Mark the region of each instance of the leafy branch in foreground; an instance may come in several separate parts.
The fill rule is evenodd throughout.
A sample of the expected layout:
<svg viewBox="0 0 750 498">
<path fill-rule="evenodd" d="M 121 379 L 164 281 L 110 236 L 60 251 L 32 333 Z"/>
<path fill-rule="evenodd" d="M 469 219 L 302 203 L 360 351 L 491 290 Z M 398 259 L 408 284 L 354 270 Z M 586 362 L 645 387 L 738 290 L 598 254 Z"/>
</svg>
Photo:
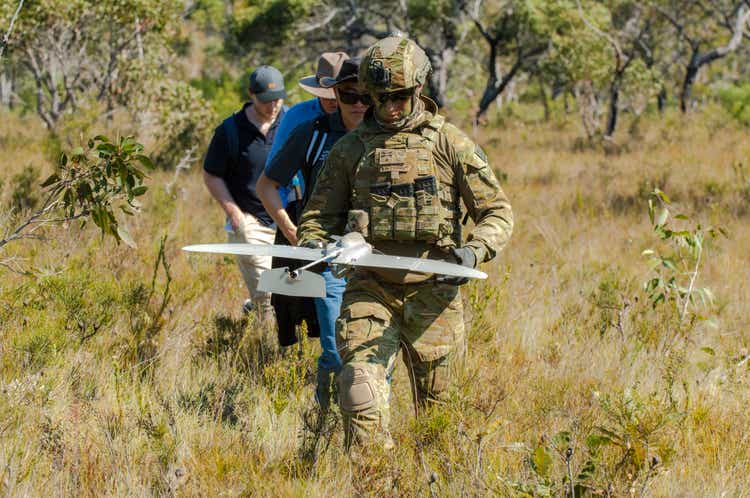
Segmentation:
<svg viewBox="0 0 750 498">
<path fill-rule="evenodd" d="M 714 298 L 713 294 L 709 288 L 695 286 L 703 261 L 705 240 L 716 238 L 719 234 L 728 235 L 723 228 L 703 228 L 699 223 L 691 228 L 681 230 L 673 229 L 669 223 L 671 202 L 667 195 L 659 189 L 655 189 L 649 202 L 649 216 L 654 232 L 660 240 L 669 243 L 671 250 L 662 252 L 652 249 L 645 250 L 642 254 L 648 256 L 654 275 L 643 285 L 654 308 L 661 303 L 671 302 L 676 308 L 681 322 L 686 318 L 690 304 L 698 300 L 704 305 L 711 304 Z M 685 214 L 673 215 L 674 220 L 691 221 Z"/>
<path fill-rule="evenodd" d="M 144 181 L 147 177 L 141 166 L 147 169 L 154 169 L 151 160 L 143 154 L 143 146 L 131 137 L 124 137 L 114 142 L 101 134 L 88 141 L 86 150 L 79 146 L 68 154 L 61 154 L 57 171 L 44 181 L 41 186 L 45 191 L 44 200 L 38 208 L 33 211 L 0 239 L 0 248 L 13 241 L 39 238 L 37 232 L 47 225 L 81 220 L 82 227 L 90 219 L 100 230 L 103 237 L 109 235 L 134 247 L 133 239 L 118 222 L 115 212 L 119 210 L 128 215 L 133 215 L 138 209 L 136 198 L 148 191 Z"/>
</svg>

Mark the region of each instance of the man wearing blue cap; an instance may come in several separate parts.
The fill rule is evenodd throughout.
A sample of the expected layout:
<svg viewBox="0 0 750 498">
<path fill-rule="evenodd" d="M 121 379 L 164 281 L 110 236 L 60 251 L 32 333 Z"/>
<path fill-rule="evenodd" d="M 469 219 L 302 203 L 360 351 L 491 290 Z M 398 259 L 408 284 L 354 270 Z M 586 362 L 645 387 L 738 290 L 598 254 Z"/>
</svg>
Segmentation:
<svg viewBox="0 0 750 498">
<path fill-rule="evenodd" d="M 265 65 L 257 68 L 250 76 L 248 93 L 250 101 L 244 104 L 242 109 L 225 120 L 215 131 L 204 161 L 204 180 L 209 191 L 226 213 L 229 242 L 245 242 L 255 244 L 273 244 L 276 228 L 273 221 L 264 208 L 256 192 L 256 182 L 263 170 L 280 121 L 285 111 L 283 104 L 286 93 L 282 74 L 274 67 Z M 243 306 L 244 311 L 255 310 L 259 318 L 268 325 L 272 325 L 274 316 L 269 294 L 257 290 L 260 274 L 271 267 L 271 257 L 238 256 L 237 260 L 250 296 Z"/>
</svg>

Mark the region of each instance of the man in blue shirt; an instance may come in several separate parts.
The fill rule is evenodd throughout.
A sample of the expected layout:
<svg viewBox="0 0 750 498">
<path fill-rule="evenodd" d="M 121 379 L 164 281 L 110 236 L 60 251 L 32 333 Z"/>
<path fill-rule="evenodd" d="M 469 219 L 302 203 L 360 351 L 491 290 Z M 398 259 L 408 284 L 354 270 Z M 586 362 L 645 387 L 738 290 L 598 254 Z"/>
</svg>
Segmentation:
<svg viewBox="0 0 750 498">
<path fill-rule="evenodd" d="M 344 60 L 348 59 L 348 55 L 343 52 L 325 52 L 319 57 L 316 74 L 302 78 L 299 82 L 300 87 L 315 96 L 315 98 L 301 102 L 288 109 L 276 132 L 276 137 L 269 154 L 266 164 L 270 162 L 294 129 L 301 123 L 318 117 L 325 114 L 333 114 L 337 109 L 337 103 L 333 89 L 320 86 L 321 79 L 327 77 L 335 77 L 338 73 Z M 284 206 L 300 198 L 304 187 L 302 178 L 296 174 L 291 185 L 283 185 L 278 191 Z"/>
<path fill-rule="evenodd" d="M 276 132 L 275 138 L 266 163 L 267 166 L 278 153 L 293 131 L 300 124 L 336 112 L 337 108 L 336 96 L 333 89 L 321 87 L 322 78 L 336 77 L 344 60 L 348 58 L 347 54 L 340 52 L 322 53 L 318 61 L 316 73 L 299 80 L 299 86 L 316 97 L 300 103 L 288 109 Z M 271 303 L 276 312 L 278 340 L 282 347 L 289 346 L 297 342 L 296 326 L 306 321 L 308 337 L 318 337 L 320 333 L 318 316 L 313 299 L 287 296 L 275 294 L 271 298 Z M 304 180 L 300 174 L 293 174 L 290 180 L 279 187 L 278 194 L 281 198 L 282 203 L 296 223 L 296 213 L 305 188 Z M 279 258 L 273 258 L 272 266 L 295 268 L 299 266 L 296 261 Z M 275 243 L 285 245 L 290 244 L 282 234 L 277 233 Z M 294 171 L 299 170 L 302 164 L 294 164 Z"/>
<path fill-rule="evenodd" d="M 360 124 L 371 102 L 369 96 L 358 84 L 359 57 L 345 60 L 337 77 L 322 78 L 321 84 L 335 89 L 339 111 L 331 115 L 325 115 L 299 124 L 285 142 L 281 143 L 279 152 L 272 158 L 259 178 L 256 189 L 267 211 L 279 227 L 279 232 L 293 245 L 297 245 L 296 228 L 296 213 L 290 213 L 283 208 L 277 192 L 279 187 L 288 183 L 298 171 L 302 173 L 307 187 L 299 211 L 309 198 L 315 187 L 315 182 L 331 147 L 342 137 Z M 341 368 L 341 359 L 336 348 L 335 323 L 340 311 L 342 298 L 346 285 L 344 279 L 334 277 L 327 267 L 322 274 L 326 282 L 326 297 L 314 299 L 320 330 L 322 353 L 318 361 L 318 370 L 316 396 L 323 410 L 329 406 L 331 376 Z"/>
</svg>

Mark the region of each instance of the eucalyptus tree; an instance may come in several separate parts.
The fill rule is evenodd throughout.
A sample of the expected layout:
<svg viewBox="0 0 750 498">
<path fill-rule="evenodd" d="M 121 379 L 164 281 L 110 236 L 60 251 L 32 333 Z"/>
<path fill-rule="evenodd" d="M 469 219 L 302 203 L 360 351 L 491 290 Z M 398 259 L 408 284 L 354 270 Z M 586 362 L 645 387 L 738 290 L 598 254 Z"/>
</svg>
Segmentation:
<svg viewBox="0 0 750 498">
<path fill-rule="evenodd" d="M 339 48 L 353 55 L 359 54 L 377 39 L 396 33 L 409 37 L 415 41 L 424 49 L 430 60 L 433 70 L 428 81 L 428 91 L 441 108 L 448 100 L 448 89 L 454 61 L 468 33 L 470 26 L 457 0 L 334 0 L 327 3 L 319 3 L 297 26 L 298 37 L 305 40 L 307 48 L 311 46 L 324 50 Z"/>
<path fill-rule="evenodd" d="M 146 72 L 162 72 L 164 50 L 175 37 L 181 17 L 181 2 L 177 0 L 120 0 L 103 2 L 92 0 L 28 0 L 7 43 L 8 50 L 29 74 L 33 82 L 35 110 L 49 129 L 53 130 L 64 113 L 74 112 L 86 101 L 91 99 L 105 104 L 107 111 L 112 111 L 116 105 L 126 102 L 139 88 Z M 7 6 L 3 8 L 3 18 L 6 14 Z"/>
<path fill-rule="evenodd" d="M 488 52 L 486 62 L 487 78 L 484 90 L 478 104 L 476 119 L 482 117 L 490 106 L 522 70 L 529 70 L 536 66 L 537 60 L 549 49 L 550 33 L 546 28 L 550 25 L 546 21 L 543 3 L 533 0 L 476 0 L 472 2 L 460 1 L 461 9 L 468 15 L 487 46 Z M 499 72 L 500 61 L 510 58 L 510 68 L 502 74 Z"/>
<path fill-rule="evenodd" d="M 589 2 L 584 10 L 582 0 L 576 0 L 576 6 L 581 20 L 589 30 L 606 42 L 606 52 L 610 62 L 605 62 L 607 74 L 608 111 L 604 137 L 612 137 L 617 127 L 621 93 L 626 80 L 632 85 L 637 87 L 635 92 L 649 92 L 648 85 L 654 81 L 653 75 L 645 61 L 652 52 L 649 41 L 654 28 L 653 17 L 649 7 L 642 2 L 634 0 L 610 0 L 602 2 Z M 589 13 L 594 13 L 598 18 L 590 17 Z"/>
<path fill-rule="evenodd" d="M 743 41 L 750 38 L 750 1 L 746 0 L 652 0 L 651 4 L 658 14 L 672 26 L 682 53 L 681 59 L 685 68 L 680 91 L 680 107 L 683 112 L 687 112 L 691 104 L 693 88 L 700 70 L 710 64 L 725 57 L 739 48 Z"/>
</svg>

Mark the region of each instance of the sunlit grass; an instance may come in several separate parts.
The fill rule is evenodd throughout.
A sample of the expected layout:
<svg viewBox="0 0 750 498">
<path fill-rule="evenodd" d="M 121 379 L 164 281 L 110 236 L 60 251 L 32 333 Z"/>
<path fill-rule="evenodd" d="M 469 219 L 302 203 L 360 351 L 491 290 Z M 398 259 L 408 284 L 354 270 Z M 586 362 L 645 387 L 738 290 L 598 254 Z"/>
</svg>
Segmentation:
<svg viewBox="0 0 750 498">
<path fill-rule="evenodd" d="M 140 216 L 125 220 L 139 247 L 117 246 L 76 224 L 48 229 L 45 239 L 6 247 L 35 277 L 0 272 L 0 490 L 7 496 L 181 495 L 186 496 L 470 496 L 565 495 L 572 474 L 574 484 L 596 496 L 741 496 L 750 486 L 748 388 L 750 337 L 748 333 L 750 218 L 750 145 L 746 131 L 708 115 L 670 115 L 641 122 L 639 139 L 620 137 L 617 150 L 579 146 L 576 123 L 508 124 L 504 129 L 480 129 L 477 136 L 497 170 L 508 176 L 503 185 L 514 207 L 516 228 L 508 249 L 485 268 L 491 279 L 464 287 L 469 342 L 466 362 L 458 372 L 448 405 L 414 420 L 406 373 L 400 364 L 394 377 L 393 435 L 398 447 L 389 455 L 373 447 L 349 457 L 343 452 L 338 414 L 334 412 L 313 444 L 313 383 L 317 346 L 313 340 L 282 354 L 273 347 L 274 337 L 239 312 L 246 291 L 233 260 L 219 256 L 188 257 L 179 250 L 185 244 L 225 240 L 221 212 L 205 190 L 196 165 L 169 195 L 163 189 L 173 173 L 155 172 Z M 708 244 L 698 281 L 717 296 L 712 306 L 695 305 L 696 319 L 683 324 L 668 305 L 652 309 L 642 285 L 652 275 L 642 251 L 658 243 L 648 219 L 647 200 L 655 186 L 668 193 L 678 210 L 704 226 L 724 227 L 731 235 Z M 11 116 L 0 121 L 0 152 L 4 160 L 2 200 L 8 203 L 14 187 L 12 177 L 31 164 L 43 175 L 52 169 L 39 124 Z M 165 252 L 172 278 L 168 305 L 156 316 L 168 279 L 160 266 L 149 298 L 160 239 L 166 235 Z"/>
</svg>

